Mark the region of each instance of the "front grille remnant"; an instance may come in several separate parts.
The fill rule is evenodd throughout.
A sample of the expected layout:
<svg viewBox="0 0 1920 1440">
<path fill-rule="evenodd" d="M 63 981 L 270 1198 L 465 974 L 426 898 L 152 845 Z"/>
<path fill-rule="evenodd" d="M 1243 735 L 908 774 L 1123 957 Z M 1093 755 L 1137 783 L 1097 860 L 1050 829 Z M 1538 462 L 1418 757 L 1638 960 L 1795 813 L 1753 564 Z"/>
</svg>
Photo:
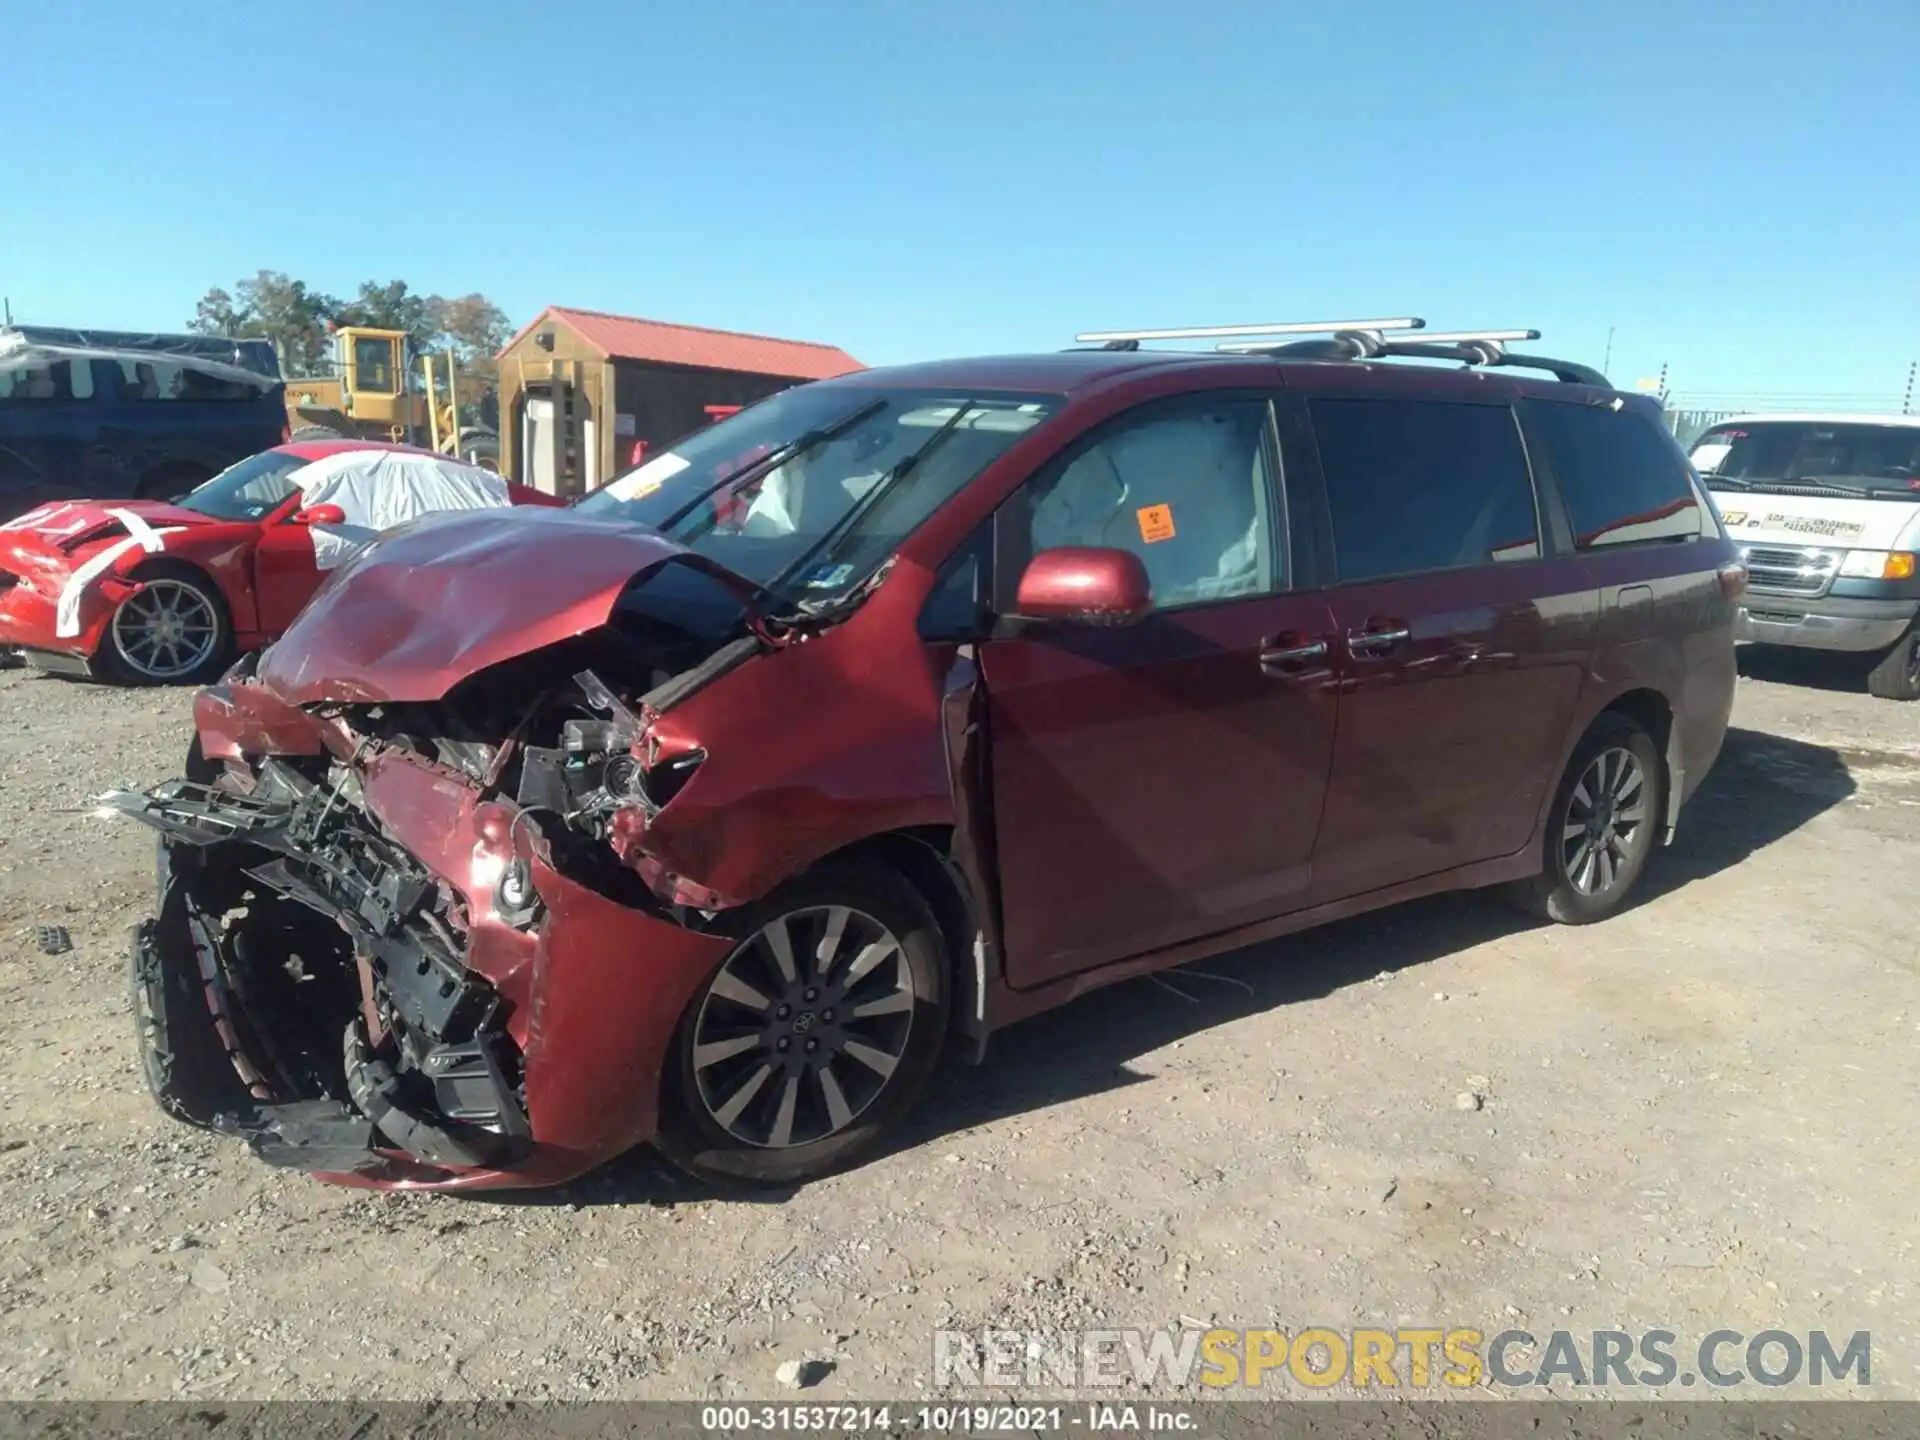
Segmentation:
<svg viewBox="0 0 1920 1440">
<path fill-rule="evenodd" d="M 1755 546 L 1746 548 L 1744 555 L 1750 574 L 1751 590 L 1808 597 L 1816 597 L 1825 594 L 1838 570 L 1842 557 L 1840 551 L 1811 547 L 1780 547 Z"/>
</svg>

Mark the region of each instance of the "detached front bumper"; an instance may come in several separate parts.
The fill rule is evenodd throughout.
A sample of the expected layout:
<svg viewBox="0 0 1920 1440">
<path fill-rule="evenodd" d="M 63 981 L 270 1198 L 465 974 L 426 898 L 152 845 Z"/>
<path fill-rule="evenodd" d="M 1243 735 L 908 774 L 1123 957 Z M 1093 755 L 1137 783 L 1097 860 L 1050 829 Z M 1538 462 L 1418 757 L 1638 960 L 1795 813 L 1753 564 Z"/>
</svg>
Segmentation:
<svg viewBox="0 0 1920 1440">
<path fill-rule="evenodd" d="M 82 606 L 82 627 L 77 635 L 59 636 L 56 598 L 0 572 L 0 649 L 16 648 L 29 663 L 48 672 L 89 675 L 91 658 L 98 648 L 111 615 L 111 607 Z"/>
<path fill-rule="evenodd" d="M 1735 621 L 1735 641 L 1862 653 L 1887 648 L 1905 634 L 1920 609 L 1920 601 L 1909 599 L 1872 599 L 1829 596 L 1815 599 L 1769 594 L 1749 589 Z"/>
<path fill-rule="evenodd" d="M 485 798 L 473 781 L 403 750 L 378 749 L 301 794 L 287 767 L 263 761 L 252 797 L 178 783 L 116 804 L 162 831 L 161 905 L 135 939 L 134 997 L 146 1067 L 157 1101 L 179 1119 L 243 1137 L 263 1160 L 313 1171 L 336 1183 L 383 1188 L 477 1189 L 547 1185 L 573 1178 L 654 1135 L 661 1076 L 679 1014 L 730 943 L 613 899 L 560 872 L 539 833 L 511 803 Z M 208 759 L 234 766 L 233 736 L 270 724 L 297 754 L 319 723 L 248 688 L 246 716 L 216 690 L 205 697 L 202 735 Z M 241 879 L 265 895 L 236 920 L 229 888 Z"/>
</svg>

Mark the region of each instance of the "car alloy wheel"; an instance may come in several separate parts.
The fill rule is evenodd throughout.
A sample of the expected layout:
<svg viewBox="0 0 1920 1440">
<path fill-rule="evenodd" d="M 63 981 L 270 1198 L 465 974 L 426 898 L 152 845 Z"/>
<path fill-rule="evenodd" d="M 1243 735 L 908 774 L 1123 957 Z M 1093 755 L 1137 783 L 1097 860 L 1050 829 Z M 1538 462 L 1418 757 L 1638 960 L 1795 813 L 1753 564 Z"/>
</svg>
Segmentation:
<svg viewBox="0 0 1920 1440">
<path fill-rule="evenodd" d="M 210 660 L 220 640 L 220 618 L 211 599 L 198 587 L 178 579 L 156 577 L 117 609 L 111 627 L 113 644 L 128 667 L 145 679 L 162 682 L 182 680 L 194 674 Z"/>
<path fill-rule="evenodd" d="M 1646 776 L 1636 756 L 1625 747 L 1613 746 L 1594 756 L 1572 789 L 1561 829 L 1565 874 L 1579 894 L 1598 897 L 1607 893 L 1627 870 L 1629 860 L 1643 843 L 1648 819 Z"/>
<path fill-rule="evenodd" d="M 909 1047 L 916 1008 L 915 978 L 901 942 L 879 919 L 847 905 L 821 905 L 777 915 L 736 948 L 710 982 L 694 1023 L 692 1063 L 697 1094 L 710 1120 L 739 1142 L 775 1151 L 815 1143 L 847 1130 L 886 1090 Z"/>
</svg>

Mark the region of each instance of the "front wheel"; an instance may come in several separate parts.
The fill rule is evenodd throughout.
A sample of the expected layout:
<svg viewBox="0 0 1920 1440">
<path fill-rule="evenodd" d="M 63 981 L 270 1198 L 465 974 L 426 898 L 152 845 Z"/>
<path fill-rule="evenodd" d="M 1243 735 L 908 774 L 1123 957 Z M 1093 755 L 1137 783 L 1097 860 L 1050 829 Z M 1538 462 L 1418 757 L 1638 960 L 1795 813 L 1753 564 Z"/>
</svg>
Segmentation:
<svg viewBox="0 0 1920 1440">
<path fill-rule="evenodd" d="M 1870 694 L 1880 698 L 1904 701 L 1920 700 L 1920 619 L 1916 621 L 1869 673 L 1867 682 Z"/>
<path fill-rule="evenodd" d="M 1529 912 L 1566 924 L 1586 924 L 1605 918 L 1621 907 L 1649 860 L 1665 817 L 1665 772 L 1652 738 L 1640 724 L 1610 711 L 1599 718 L 1573 752 L 1548 815 L 1541 873 L 1509 888 L 1507 896 Z"/>
<path fill-rule="evenodd" d="M 100 648 L 101 669 L 108 678 L 134 684 L 179 684 L 204 682 L 220 673 L 232 643 L 232 625 L 217 585 L 205 573 L 189 565 L 168 561 L 145 564 L 135 577 L 144 587 L 120 605 L 112 617 Z"/>
<path fill-rule="evenodd" d="M 701 1180 L 724 1187 L 783 1185 L 815 1180 L 868 1156 L 919 1097 L 941 1053 L 951 999 L 945 946 L 935 918 L 920 894 L 895 871 L 876 865 L 836 865 L 800 878 L 738 916 L 736 945 L 692 1000 L 677 1030 L 664 1092 L 658 1145 L 674 1162 Z"/>
</svg>

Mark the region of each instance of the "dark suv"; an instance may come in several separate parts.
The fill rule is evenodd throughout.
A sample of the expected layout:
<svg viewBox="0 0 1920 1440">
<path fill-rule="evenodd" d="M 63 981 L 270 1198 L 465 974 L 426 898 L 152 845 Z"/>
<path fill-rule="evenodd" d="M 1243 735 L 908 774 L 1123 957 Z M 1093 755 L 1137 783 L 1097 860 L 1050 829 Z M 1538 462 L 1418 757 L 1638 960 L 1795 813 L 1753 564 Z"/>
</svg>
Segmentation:
<svg viewBox="0 0 1920 1440">
<path fill-rule="evenodd" d="M 135 953 L 143 1042 L 155 1091 L 173 1114 L 243 1134 L 264 1158 L 360 1184 L 460 1188 L 555 1183 L 647 1139 L 711 1180 L 791 1183 L 863 1156 L 910 1107 L 951 1036 L 979 1055 L 990 1031 L 1108 983 L 1437 890 L 1498 885 L 1533 911 L 1576 924 L 1618 909 L 1720 750 L 1735 684 L 1731 623 L 1746 576 L 1706 494 L 1647 399 L 1618 393 L 1584 366 L 1508 353 L 1500 334 L 1420 337 L 1378 321 L 1239 355 L 1111 348 L 878 369 L 781 393 L 655 458 L 567 511 L 438 517 L 389 537 L 335 577 L 278 643 L 200 697 L 188 779 L 112 801 L 162 830 L 166 880 Z"/>
<path fill-rule="evenodd" d="M 277 358 L 267 341 L 13 326 L 0 329 L 0 523 L 49 502 L 127 497 L 161 501 L 183 495 L 217 472 L 288 437 L 288 418 Z"/>
</svg>

